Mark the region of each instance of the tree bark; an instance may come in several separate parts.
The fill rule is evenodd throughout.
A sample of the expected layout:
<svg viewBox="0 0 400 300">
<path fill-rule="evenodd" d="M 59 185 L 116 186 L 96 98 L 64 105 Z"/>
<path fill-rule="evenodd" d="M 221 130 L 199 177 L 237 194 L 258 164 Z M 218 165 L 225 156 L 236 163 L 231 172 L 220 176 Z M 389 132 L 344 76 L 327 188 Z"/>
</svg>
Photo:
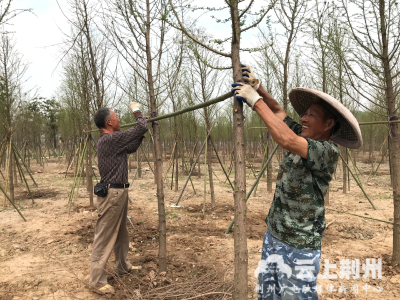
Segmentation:
<svg viewBox="0 0 400 300">
<path fill-rule="evenodd" d="M 271 193 L 272 191 L 272 160 L 271 160 L 268 165 L 267 170 L 267 191 Z M 272 146 L 272 139 L 268 137 L 270 136 L 267 133 L 267 158 L 269 158 L 269 157 L 272 152 L 273 147 Z"/>
<path fill-rule="evenodd" d="M 141 178 L 142 176 L 141 162 L 140 159 L 140 152 L 138 151 L 136 152 L 137 160 L 137 174 L 138 178 Z"/>
<path fill-rule="evenodd" d="M 178 129 L 177 122 L 177 118 L 175 115 L 174 120 L 174 125 L 175 137 L 177 145 L 176 147 L 175 154 L 176 152 L 175 159 L 175 182 L 174 191 L 177 192 L 178 192 L 178 187 L 179 181 L 178 183 L 179 173 L 179 157 L 178 152 L 179 146 Z"/>
<path fill-rule="evenodd" d="M 343 185 L 343 193 L 346 194 L 347 192 L 347 178 L 348 172 L 346 164 L 342 159 L 342 169 L 343 175 L 342 173 Z M 342 155 L 345 160 L 347 161 L 347 153 L 346 148 L 341 146 Z"/>
<path fill-rule="evenodd" d="M 234 139 L 235 171 L 234 212 L 235 221 L 234 232 L 234 264 L 235 268 L 234 277 L 234 287 L 233 298 L 241 300 L 248 299 L 248 262 L 247 239 L 246 216 L 247 210 L 245 196 L 246 198 L 246 177 L 244 148 L 245 146 L 243 119 L 243 103 L 238 101 L 235 96 L 233 108 L 233 125 Z M 239 54 L 240 48 L 240 24 L 238 6 L 237 0 L 230 2 L 230 8 L 232 23 L 232 32 L 231 55 L 233 71 L 233 77 L 234 81 L 241 79 L 240 58 Z"/>
<path fill-rule="evenodd" d="M 90 207 L 94 207 L 93 187 L 92 172 L 93 172 L 92 167 L 92 145 L 90 140 L 89 139 L 87 146 L 87 163 L 86 170 L 87 186 L 87 190 L 89 193 L 89 205 Z"/>
<path fill-rule="evenodd" d="M 166 227 L 165 209 L 164 200 L 164 194 L 162 178 L 162 160 L 161 145 L 159 127 L 154 121 L 152 124 L 154 143 L 155 173 L 155 177 L 157 188 L 158 211 L 159 223 L 159 251 L 158 255 L 159 261 L 159 272 L 167 272 L 167 266 Z M 152 61 L 150 39 L 150 30 L 151 26 L 150 19 L 150 0 L 146 0 L 146 8 L 147 12 L 146 21 L 146 31 L 145 35 L 146 41 L 147 74 L 151 112 L 157 112 L 157 107 L 154 89 L 154 84 L 152 70 Z"/>
<path fill-rule="evenodd" d="M 392 265 L 398 270 L 400 269 L 399 264 L 400 266 L 400 177 L 397 171 L 400 167 L 400 141 L 398 128 L 398 125 L 392 126 L 393 134 L 390 139 L 389 150 L 391 168 L 396 171 L 392 173 L 393 191 L 394 213 L 393 236 L 393 248 Z M 388 108 L 389 116 L 395 116 L 396 112 L 396 100 L 395 98 L 389 56 L 387 30 L 385 20 L 386 19 L 385 12 L 385 0 L 379 0 L 380 24 L 380 29 L 382 44 L 382 54 L 381 58 L 384 72 L 386 87 L 386 101 Z"/>
<path fill-rule="evenodd" d="M 212 209 L 213 208 L 215 207 L 215 198 L 214 189 L 213 178 L 212 157 L 212 149 L 211 138 L 210 136 L 207 140 L 207 155 L 208 159 L 207 164 L 210 188 L 211 200 Z M 206 129 L 207 133 L 209 132 L 210 128 L 210 124 L 208 111 L 208 107 L 204 107 L 203 109 L 205 116 L 206 125 Z M 204 90 L 203 88 L 203 95 L 205 95 Z"/>
</svg>

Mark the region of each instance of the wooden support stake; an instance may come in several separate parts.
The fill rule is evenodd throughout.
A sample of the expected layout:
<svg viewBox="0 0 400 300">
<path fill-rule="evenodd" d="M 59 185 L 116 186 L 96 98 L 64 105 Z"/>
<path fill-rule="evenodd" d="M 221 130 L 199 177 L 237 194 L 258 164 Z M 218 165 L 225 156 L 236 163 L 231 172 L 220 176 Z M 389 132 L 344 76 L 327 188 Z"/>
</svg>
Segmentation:
<svg viewBox="0 0 400 300">
<path fill-rule="evenodd" d="M 193 165 L 186 181 L 183 187 L 180 195 L 175 205 L 178 205 L 183 195 L 184 191 L 191 176 L 197 163 L 204 148 L 208 138 L 211 133 L 213 128 L 215 124 L 215 122 L 210 129 L 210 130 L 208 133 L 204 143 L 203 144 L 196 159 L 196 160 Z"/>
<path fill-rule="evenodd" d="M 247 202 L 252 193 L 254 189 L 257 185 L 262 176 L 263 173 L 266 169 L 273 156 L 278 148 L 278 143 L 273 150 L 267 161 L 263 167 L 256 180 L 249 191 L 246 196 L 246 202 Z M 225 233 L 228 234 L 230 233 L 232 228 L 235 221 L 235 219 L 233 219 L 231 223 L 227 229 Z"/>
<path fill-rule="evenodd" d="M 5 196 L 17 211 L 21 217 L 22 217 L 25 222 L 26 222 L 26 220 L 18 208 L 15 204 L 9 197 L 6 193 L 4 189 L 3 189 L 1 185 L 0 184 L 0 189 L 3 193 Z"/>
<path fill-rule="evenodd" d="M 29 175 L 36 187 L 38 186 L 33 177 L 28 167 L 27 167 L 20 154 L 16 148 L 14 143 L 12 143 L 13 148 L 16 153 L 18 157 L 22 162 L 22 163 Z"/>
<path fill-rule="evenodd" d="M 339 154 L 343 162 L 345 162 L 346 165 L 350 173 L 353 177 L 356 182 L 361 189 L 367 199 L 370 203 L 374 209 L 375 210 L 377 209 L 369 197 L 366 193 L 361 183 L 361 181 L 360 183 L 355 175 L 354 175 L 349 166 L 340 153 L 339 151 Z"/>
<path fill-rule="evenodd" d="M 229 182 L 229 183 L 231 187 L 233 191 L 234 189 L 234 188 L 229 178 L 219 157 L 218 153 L 211 137 L 210 136 L 210 140 L 216 154 L 218 160 L 226 177 Z"/>
</svg>

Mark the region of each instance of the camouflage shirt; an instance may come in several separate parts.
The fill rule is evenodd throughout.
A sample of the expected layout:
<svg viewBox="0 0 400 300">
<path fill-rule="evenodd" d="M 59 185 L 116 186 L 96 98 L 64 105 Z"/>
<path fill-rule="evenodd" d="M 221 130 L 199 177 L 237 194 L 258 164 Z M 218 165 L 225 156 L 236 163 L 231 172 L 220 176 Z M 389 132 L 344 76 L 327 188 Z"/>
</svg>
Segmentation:
<svg viewBox="0 0 400 300">
<path fill-rule="evenodd" d="M 281 163 L 277 178 L 275 195 L 268 216 L 265 220 L 272 235 L 281 241 L 297 248 L 304 249 L 320 249 L 321 247 L 323 233 L 325 229 L 325 217 L 324 198 L 337 165 L 339 155 L 339 151 L 337 145 L 330 141 L 313 140 L 307 138 L 308 146 L 308 157 L 305 159 L 299 156 L 289 152 L 285 153 Z M 301 134 L 302 126 L 289 117 L 285 117 L 284 121 L 292 131 L 299 135 Z"/>
</svg>

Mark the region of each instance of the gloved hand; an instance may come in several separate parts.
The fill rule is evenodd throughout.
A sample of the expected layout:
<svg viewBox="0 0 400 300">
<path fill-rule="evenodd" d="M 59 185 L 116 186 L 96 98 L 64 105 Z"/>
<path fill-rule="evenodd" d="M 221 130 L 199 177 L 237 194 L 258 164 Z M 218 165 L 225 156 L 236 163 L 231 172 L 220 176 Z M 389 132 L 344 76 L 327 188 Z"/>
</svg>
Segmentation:
<svg viewBox="0 0 400 300">
<path fill-rule="evenodd" d="M 250 80 L 257 79 L 258 79 L 254 72 L 252 72 L 249 66 L 242 64 L 241 65 L 242 74 L 242 78 L 247 84 Z M 253 88 L 256 92 L 257 91 L 260 85 L 260 83 L 257 84 L 253 86 Z"/>
<path fill-rule="evenodd" d="M 235 95 L 237 99 L 247 104 L 253 109 L 254 109 L 254 104 L 259 100 L 263 98 L 248 84 L 240 83 L 234 83 L 233 85 L 232 83 L 232 88 L 231 92 Z"/>
<path fill-rule="evenodd" d="M 140 104 L 136 102 L 130 102 L 128 106 L 131 111 L 134 112 L 136 111 L 140 111 Z"/>
</svg>

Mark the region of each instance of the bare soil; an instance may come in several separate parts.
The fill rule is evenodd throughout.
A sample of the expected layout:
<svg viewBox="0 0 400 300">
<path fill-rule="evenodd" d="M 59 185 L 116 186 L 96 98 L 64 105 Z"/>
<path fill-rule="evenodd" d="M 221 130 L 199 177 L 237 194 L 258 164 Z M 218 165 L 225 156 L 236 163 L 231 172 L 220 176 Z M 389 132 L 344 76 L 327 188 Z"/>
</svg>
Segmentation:
<svg viewBox="0 0 400 300">
<path fill-rule="evenodd" d="M 68 197 L 74 178 L 65 175 L 66 165 L 65 160 L 57 164 L 57 159 L 50 159 L 44 168 L 37 165 L 31 165 L 38 188 L 31 185 L 35 204 L 33 205 L 23 184 L 19 181 L 14 197 L 27 221 L 23 221 L 15 210 L 8 204 L 0 214 L 0 299 L 140 299 L 157 299 L 156 294 L 172 295 L 174 289 L 176 297 L 167 299 L 185 299 L 184 292 L 189 288 L 195 290 L 209 281 L 210 285 L 220 281 L 219 290 L 231 291 L 231 284 L 233 277 L 233 237 L 225 232 L 233 217 L 233 196 L 231 188 L 224 180 L 224 175 L 218 163 L 214 163 L 215 172 L 221 181 L 214 179 L 216 207 L 211 208 L 209 191 L 207 194 L 206 213 L 203 219 L 203 177 L 193 176 L 196 195 L 189 183 L 179 207 L 171 207 L 177 200 L 186 177 L 182 174 L 179 178 L 179 193 L 172 191 L 165 186 L 165 199 L 167 218 L 168 274 L 159 274 L 157 262 L 158 248 L 158 220 L 156 190 L 152 172 L 143 165 L 143 177 L 136 180 L 130 188 L 130 197 L 133 201 L 129 208 L 132 224 L 128 222 L 131 246 L 128 258 L 132 263 L 144 267 L 136 274 L 129 274 L 120 278 L 112 277 L 114 260 L 112 255 L 107 266 L 110 276 L 110 281 L 116 289 L 116 294 L 108 297 L 95 294 L 87 286 L 94 229 L 97 217 L 96 208 L 90 208 L 87 189 L 82 185 L 72 211 L 68 215 Z M 357 165 L 362 174 L 360 178 L 366 191 L 378 209 L 373 209 L 354 180 L 351 180 L 351 191 L 343 194 L 340 165 L 330 188 L 330 203 L 326 211 L 327 224 L 331 224 L 324 234 L 320 275 L 324 273 L 324 260 L 329 259 L 329 264 L 336 264 L 336 269 L 330 269 L 330 274 L 339 274 L 341 259 L 360 260 L 360 279 L 318 279 L 323 289 L 319 299 L 400 299 L 400 276 L 390 264 L 392 249 L 392 225 L 336 212 L 341 211 L 392 222 L 393 218 L 393 203 L 388 164 L 382 164 L 377 175 L 366 182 L 372 166 L 359 161 Z M 262 240 L 267 227 L 264 221 L 272 201 L 273 191 L 268 193 L 266 179 L 262 179 L 255 194 L 248 200 L 248 209 L 249 299 L 256 299 L 255 289 L 256 281 L 254 273 L 261 256 Z M 363 278 L 362 266 L 368 258 L 382 259 L 382 279 Z M 248 167 L 248 188 L 254 181 L 254 177 Z M 279 162 L 274 158 L 273 169 L 275 178 Z M 214 295 L 196 299 L 217 299 Z M 346 286 L 345 292 L 339 289 L 339 285 Z M 130 176 L 132 180 L 136 170 L 132 169 Z M 261 161 L 254 165 L 259 170 Z M 353 290 L 358 285 L 358 294 Z M 1 207 L 4 196 L 0 196 Z"/>
</svg>

